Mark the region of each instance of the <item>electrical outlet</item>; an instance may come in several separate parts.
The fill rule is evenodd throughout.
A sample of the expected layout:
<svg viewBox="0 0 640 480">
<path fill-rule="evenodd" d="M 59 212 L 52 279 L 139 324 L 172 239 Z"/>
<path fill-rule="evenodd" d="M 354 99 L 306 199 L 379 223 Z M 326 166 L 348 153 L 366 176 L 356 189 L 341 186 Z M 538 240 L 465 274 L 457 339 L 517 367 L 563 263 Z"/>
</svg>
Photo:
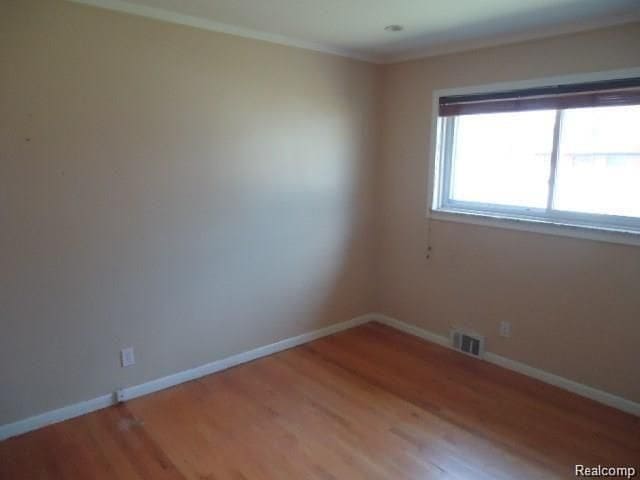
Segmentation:
<svg viewBox="0 0 640 480">
<path fill-rule="evenodd" d="M 115 400 L 118 402 L 124 402 L 126 399 L 126 395 L 124 389 L 120 389 L 115 391 Z"/>
<path fill-rule="evenodd" d="M 507 338 L 511 336 L 511 323 L 506 321 L 501 321 L 499 327 L 499 335 L 503 337 Z"/>
<path fill-rule="evenodd" d="M 121 366 L 124 367 L 130 366 L 135 364 L 135 360 L 134 351 L 133 347 L 128 347 L 123 349 L 122 349 L 120 353 L 121 361 Z"/>
</svg>

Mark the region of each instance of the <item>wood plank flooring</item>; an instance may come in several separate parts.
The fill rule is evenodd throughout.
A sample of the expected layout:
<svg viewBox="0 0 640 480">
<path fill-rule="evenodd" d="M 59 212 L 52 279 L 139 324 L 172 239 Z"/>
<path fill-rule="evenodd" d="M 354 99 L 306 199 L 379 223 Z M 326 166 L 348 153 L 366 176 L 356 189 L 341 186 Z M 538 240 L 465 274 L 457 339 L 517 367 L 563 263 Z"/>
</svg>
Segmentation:
<svg viewBox="0 0 640 480">
<path fill-rule="evenodd" d="M 20 436 L 0 443 L 0 479 L 200 479 L 537 479 L 574 478 L 574 465 L 640 465 L 640 419 L 490 364 L 472 359 L 375 323 L 369 324 L 157 393 Z"/>
</svg>

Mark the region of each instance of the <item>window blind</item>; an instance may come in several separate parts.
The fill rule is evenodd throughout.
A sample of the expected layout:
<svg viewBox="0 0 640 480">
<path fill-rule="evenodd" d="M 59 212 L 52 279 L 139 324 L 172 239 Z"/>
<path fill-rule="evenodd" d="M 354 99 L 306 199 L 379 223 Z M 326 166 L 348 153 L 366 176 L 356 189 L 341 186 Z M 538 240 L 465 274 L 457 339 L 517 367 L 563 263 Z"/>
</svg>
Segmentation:
<svg viewBox="0 0 640 480">
<path fill-rule="evenodd" d="M 447 96 L 439 97 L 439 116 L 443 117 L 463 115 L 520 111 L 577 108 L 610 106 L 633 105 L 640 105 L 640 77 L 633 78 L 574 84 L 548 86 L 500 92 Z"/>
</svg>

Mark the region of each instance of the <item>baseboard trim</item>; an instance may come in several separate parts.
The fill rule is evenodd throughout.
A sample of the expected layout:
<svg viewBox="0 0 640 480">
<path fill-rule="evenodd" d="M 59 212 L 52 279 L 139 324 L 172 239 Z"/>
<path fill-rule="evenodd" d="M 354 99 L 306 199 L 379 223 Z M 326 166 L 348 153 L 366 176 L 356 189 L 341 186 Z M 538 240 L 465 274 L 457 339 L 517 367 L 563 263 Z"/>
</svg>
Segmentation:
<svg viewBox="0 0 640 480">
<path fill-rule="evenodd" d="M 488 362 L 525 375 L 555 386 L 606 405 L 640 417 L 640 403 L 635 402 L 554 374 L 490 352 L 486 352 L 484 358 Z M 382 314 L 371 314 L 370 318 L 377 322 L 448 348 L 452 348 L 448 337 L 441 335 Z"/>
<path fill-rule="evenodd" d="M 263 357 L 310 342 L 314 340 L 370 322 L 371 318 L 368 314 L 346 321 L 316 330 L 237 354 L 197 367 L 144 383 L 126 388 L 122 390 L 123 400 L 128 400 L 145 395 L 205 376 L 214 373 Z"/>
<path fill-rule="evenodd" d="M 31 431 L 72 418 L 105 408 L 114 404 L 113 394 L 100 395 L 101 396 L 57 409 L 45 412 L 28 418 L 0 426 L 0 441 Z"/>
<path fill-rule="evenodd" d="M 121 390 L 123 399 L 128 400 L 155 392 L 220 371 L 309 342 L 330 335 L 364 324 L 372 320 L 372 315 L 367 314 L 342 322 L 338 323 L 293 337 L 224 358 L 213 362 L 144 383 L 128 387 Z M 108 393 L 98 397 L 39 414 L 22 420 L 0 426 L 0 441 L 53 424 L 89 413 L 116 404 L 114 393 Z"/>
<path fill-rule="evenodd" d="M 207 364 L 147 382 L 121 389 L 123 399 L 128 400 L 168 388 L 263 357 L 319 339 L 372 321 L 380 323 L 439 345 L 451 348 L 449 338 L 388 316 L 376 313 L 371 313 L 293 337 L 224 358 Z M 502 367 L 531 377 L 636 416 L 640 416 L 640 403 L 635 402 L 516 361 L 487 351 L 484 360 Z M 114 393 L 109 393 L 98 397 L 46 412 L 18 421 L 0 426 L 0 441 L 59 422 L 86 414 L 116 404 Z"/>
</svg>

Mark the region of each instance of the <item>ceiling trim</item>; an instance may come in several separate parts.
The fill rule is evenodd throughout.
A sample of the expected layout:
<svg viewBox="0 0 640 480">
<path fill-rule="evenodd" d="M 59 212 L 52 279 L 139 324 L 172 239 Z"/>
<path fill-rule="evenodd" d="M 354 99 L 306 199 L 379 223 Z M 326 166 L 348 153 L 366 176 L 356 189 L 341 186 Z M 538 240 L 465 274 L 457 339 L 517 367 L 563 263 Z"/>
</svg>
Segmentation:
<svg viewBox="0 0 640 480">
<path fill-rule="evenodd" d="M 593 20 L 546 28 L 518 34 L 505 35 L 483 40 L 470 40 L 459 42 L 453 42 L 420 49 L 416 49 L 409 53 L 385 56 L 379 59 L 379 63 L 390 64 L 449 54 L 505 45 L 577 33 L 640 21 L 640 11 L 624 15 L 608 16 Z"/>
<path fill-rule="evenodd" d="M 122 0 L 69 0 L 71 2 L 130 14 L 211 31 L 233 35 L 266 42 L 346 57 L 371 63 L 381 63 L 379 58 L 354 52 L 296 39 L 285 36 L 235 26 L 207 19 L 179 13 L 160 8 L 133 4 Z"/>
<path fill-rule="evenodd" d="M 228 34 L 276 44 L 340 56 L 377 64 L 391 64 L 431 57 L 480 49 L 575 33 L 640 21 L 640 12 L 622 15 L 603 17 L 593 20 L 546 28 L 518 34 L 505 35 L 483 40 L 470 40 L 437 45 L 430 47 L 410 49 L 408 53 L 393 55 L 367 55 L 356 52 L 292 38 L 287 36 L 249 29 L 189 15 L 182 14 L 161 8 L 133 4 L 123 0 L 68 0 L 75 3 L 111 10 L 216 32 Z"/>
</svg>

